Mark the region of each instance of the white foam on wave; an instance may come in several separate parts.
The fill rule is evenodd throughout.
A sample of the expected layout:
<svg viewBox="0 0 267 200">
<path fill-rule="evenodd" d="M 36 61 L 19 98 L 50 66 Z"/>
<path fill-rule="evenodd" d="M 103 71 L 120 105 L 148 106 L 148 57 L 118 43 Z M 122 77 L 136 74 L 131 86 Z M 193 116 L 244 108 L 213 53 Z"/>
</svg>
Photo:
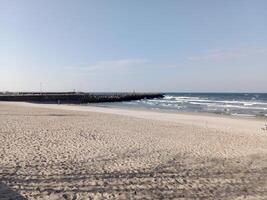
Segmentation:
<svg viewBox="0 0 267 200">
<path fill-rule="evenodd" d="M 248 118 L 252 118 L 256 117 L 256 115 L 250 114 L 245 114 L 235 113 L 230 114 L 233 116 L 245 117 Z"/>
<path fill-rule="evenodd" d="M 213 103 L 208 103 L 194 102 L 187 102 L 194 105 L 203 105 L 207 106 L 212 105 L 216 105 Z"/>
<path fill-rule="evenodd" d="M 215 102 L 219 102 L 227 104 L 243 104 L 245 106 L 261 105 L 266 105 L 267 107 L 267 103 L 255 101 L 238 101 L 234 100 L 232 101 L 213 101 Z"/>
<path fill-rule="evenodd" d="M 123 104 L 131 105 L 135 105 L 139 103 L 137 102 L 131 101 L 129 102 L 123 102 Z"/>
<path fill-rule="evenodd" d="M 151 100 L 146 100 L 143 102 L 150 102 L 163 103 L 175 103 L 175 101 L 160 99 L 149 99 Z"/>
<path fill-rule="evenodd" d="M 157 99 L 155 100 L 147 100 L 143 103 L 151 104 L 149 105 L 154 105 L 169 104 L 168 106 L 182 105 L 182 104 L 186 103 L 194 105 L 200 105 L 210 107 L 229 108 L 248 109 L 263 110 L 267 110 L 267 106 L 253 106 L 251 105 L 256 105 L 255 103 L 245 104 L 245 105 L 240 103 L 236 104 L 235 105 L 232 101 L 231 104 L 221 104 L 222 101 L 208 101 L 204 100 L 198 101 L 194 100 L 186 101 L 176 101 L 168 100 L 160 99 L 162 100 Z M 167 105 L 162 105 L 165 106 Z M 226 102 L 225 100 L 224 102 Z"/>
<path fill-rule="evenodd" d="M 173 104 L 168 104 L 162 103 L 164 104 L 160 104 L 161 106 L 168 107 L 173 107 Z"/>
<path fill-rule="evenodd" d="M 267 108 L 265 107 L 248 107 L 244 106 L 230 105 L 225 105 L 225 108 L 226 107 L 231 108 L 247 109 L 252 110 L 265 110 L 263 111 L 267 110 Z M 223 105 L 219 107 L 224 107 Z"/>
<path fill-rule="evenodd" d="M 147 104 L 152 105 L 157 105 L 153 102 L 146 102 Z"/>
<path fill-rule="evenodd" d="M 225 105 L 213 103 L 190 103 L 193 104 L 205 105 L 210 107 L 225 108 L 233 108 L 242 109 L 257 110 L 265 110 L 263 111 L 267 110 L 267 107 L 249 107 L 237 105 L 233 105 L 227 104 Z"/>
<path fill-rule="evenodd" d="M 180 110 L 187 110 L 191 111 L 193 110 L 197 111 L 216 112 L 226 113 L 243 117 L 254 117 L 258 115 L 267 117 L 267 102 L 261 102 L 257 100 L 242 100 L 244 99 L 236 100 L 226 100 L 217 98 L 217 99 L 210 98 L 206 97 L 201 97 L 179 96 L 175 96 L 167 95 L 160 99 L 146 99 L 137 102 L 144 105 L 147 104 L 151 108 L 167 109 Z M 239 112 L 243 113 L 245 114 L 239 114 Z"/>
<path fill-rule="evenodd" d="M 164 95 L 164 99 L 173 99 L 175 97 L 173 96 L 166 95 L 165 97 Z"/>
<path fill-rule="evenodd" d="M 171 100 L 169 99 L 174 100 L 187 100 L 189 99 L 194 100 L 192 99 L 196 100 L 201 99 L 199 97 L 195 97 L 185 96 L 171 96 L 167 95 L 163 97 L 165 98 L 163 99 L 167 99 Z"/>
<path fill-rule="evenodd" d="M 206 102 L 208 106 L 208 103 L 212 104 L 213 103 L 220 104 L 218 103 L 225 104 L 236 104 L 246 106 L 252 106 L 250 107 L 257 106 L 262 106 L 263 108 L 266 107 L 267 109 L 267 104 L 266 102 L 252 101 L 246 101 L 228 100 L 219 100 L 205 99 L 201 99 L 198 97 L 188 97 L 180 96 L 176 97 L 172 96 L 165 96 L 164 99 L 166 98 L 167 100 L 174 101 L 174 100 L 178 103 L 189 103 L 194 104 L 205 105 Z M 202 102 L 203 103 L 198 103 L 198 102 Z"/>
<path fill-rule="evenodd" d="M 194 102 L 187 102 L 190 104 L 197 105 L 201 105 L 209 107 L 222 108 L 234 108 L 243 109 L 247 109 L 254 110 L 252 109 L 259 110 L 267 110 L 267 107 L 248 107 L 244 106 L 236 105 L 225 104 L 225 105 L 214 103 L 210 103 Z"/>
</svg>

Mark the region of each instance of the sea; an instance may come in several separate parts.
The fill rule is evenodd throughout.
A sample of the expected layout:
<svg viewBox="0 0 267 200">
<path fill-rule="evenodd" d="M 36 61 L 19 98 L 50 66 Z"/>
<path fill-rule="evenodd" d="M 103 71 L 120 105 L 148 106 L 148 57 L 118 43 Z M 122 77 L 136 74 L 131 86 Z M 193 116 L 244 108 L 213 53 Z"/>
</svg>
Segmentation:
<svg viewBox="0 0 267 200">
<path fill-rule="evenodd" d="M 230 115 L 244 117 L 262 117 L 267 118 L 267 93 L 165 93 L 163 98 L 153 99 L 146 99 L 134 101 L 126 102 L 105 103 L 97 104 L 97 106 L 106 107 L 123 107 L 137 109 L 162 110 L 162 111 L 179 112 L 212 113 L 217 114 Z"/>
</svg>

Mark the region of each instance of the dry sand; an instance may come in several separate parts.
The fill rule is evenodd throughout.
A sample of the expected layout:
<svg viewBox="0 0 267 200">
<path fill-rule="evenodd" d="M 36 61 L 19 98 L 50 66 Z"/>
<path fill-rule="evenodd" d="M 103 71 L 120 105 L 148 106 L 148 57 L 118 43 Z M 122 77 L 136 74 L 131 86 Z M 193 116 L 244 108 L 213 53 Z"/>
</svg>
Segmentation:
<svg viewBox="0 0 267 200">
<path fill-rule="evenodd" d="M 264 120 L 234 118 L 208 115 L 178 114 L 91 107 L 0 102 L 0 199 L 117 199 L 261 199 L 267 199 L 267 131 L 261 130 L 264 125 Z"/>
</svg>

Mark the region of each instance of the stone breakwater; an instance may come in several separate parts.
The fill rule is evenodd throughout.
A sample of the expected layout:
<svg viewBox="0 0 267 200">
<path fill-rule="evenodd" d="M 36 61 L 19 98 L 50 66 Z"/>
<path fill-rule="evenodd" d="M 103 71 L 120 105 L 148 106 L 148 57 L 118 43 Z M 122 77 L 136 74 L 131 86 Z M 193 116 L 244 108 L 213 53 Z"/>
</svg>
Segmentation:
<svg viewBox="0 0 267 200">
<path fill-rule="evenodd" d="M 106 94 L 86 93 L 82 93 L 69 92 L 65 93 L 7 93 L 9 94 L 0 93 L 0 101 L 17 101 L 24 102 L 47 103 L 72 103 L 74 104 L 91 103 L 112 102 L 127 101 L 146 99 L 161 98 L 163 97 L 163 95 L 159 93 L 112 93 Z"/>
</svg>

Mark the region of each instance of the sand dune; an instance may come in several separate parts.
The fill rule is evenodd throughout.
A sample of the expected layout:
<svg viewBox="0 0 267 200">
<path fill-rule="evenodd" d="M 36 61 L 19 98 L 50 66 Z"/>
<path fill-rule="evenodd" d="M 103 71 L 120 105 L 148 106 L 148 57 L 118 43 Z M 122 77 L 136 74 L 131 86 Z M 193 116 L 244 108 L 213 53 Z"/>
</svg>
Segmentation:
<svg viewBox="0 0 267 200">
<path fill-rule="evenodd" d="M 30 104 L 26 103 L 7 103 L 0 103 L 0 198 L 27 199 L 87 199 L 91 198 L 100 199 L 170 199 L 174 198 L 189 199 L 267 199 L 267 132 L 260 129 L 264 126 L 264 121 L 253 119 L 243 119 L 230 117 L 183 114 L 176 114 L 142 111 L 76 106 Z"/>
</svg>

